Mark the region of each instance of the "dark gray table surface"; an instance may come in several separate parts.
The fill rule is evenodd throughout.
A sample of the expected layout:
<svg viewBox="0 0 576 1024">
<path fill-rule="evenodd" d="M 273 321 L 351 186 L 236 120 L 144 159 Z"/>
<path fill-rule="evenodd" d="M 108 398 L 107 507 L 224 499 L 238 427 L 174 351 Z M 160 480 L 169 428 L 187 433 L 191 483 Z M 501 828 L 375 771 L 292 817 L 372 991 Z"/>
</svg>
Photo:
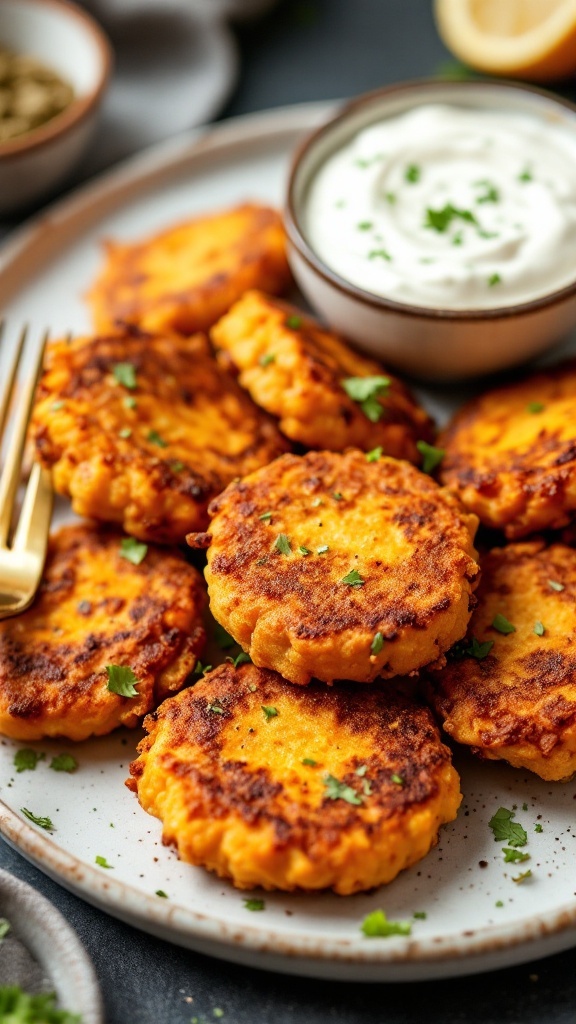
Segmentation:
<svg viewBox="0 0 576 1024">
<path fill-rule="evenodd" d="M 576 1024 L 576 950 L 513 969 L 470 978 L 415 984 L 366 985 L 315 981 L 271 974 L 214 960 L 149 937 L 90 907 L 48 879 L 0 841 L 0 866 L 32 884 L 55 904 L 76 929 L 91 956 L 103 990 L 108 1024 L 188 1024 L 195 1015 L 202 1023 L 216 1020 L 214 1009 L 223 1010 L 222 1024 L 405 1024 L 425 1020 L 431 1024 Z M 293 0 L 282 3 L 260 23 L 242 27 L 239 34 L 244 65 L 238 89 L 222 116 L 228 117 L 267 107 L 355 94 L 393 81 L 432 74 L 450 58 L 434 31 L 430 0 Z"/>
</svg>

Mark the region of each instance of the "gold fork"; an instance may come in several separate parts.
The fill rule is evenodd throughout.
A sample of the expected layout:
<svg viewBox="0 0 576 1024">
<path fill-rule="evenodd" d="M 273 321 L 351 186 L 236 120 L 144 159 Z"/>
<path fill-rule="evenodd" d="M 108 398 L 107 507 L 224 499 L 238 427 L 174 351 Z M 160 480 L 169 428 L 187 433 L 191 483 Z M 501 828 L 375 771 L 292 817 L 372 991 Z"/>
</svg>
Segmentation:
<svg viewBox="0 0 576 1024">
<path fill-rule="evenodd" d="M 0 620 L 15 615 L 27 608 L 33 600 L 41 579 L 46 554 L 53 500 L 50 474 L 37 464 L 33 466 L 26 489 L 18 521 L 12 535 L 11 528 L 19 485 L 22 478 L 22 465 L 28 428 L 48 334 L 36 345 L 26 344 L 28 331 L 25 326 L 21 331 L 10 357 L 5 379 L 0 390 L 0 439 L 2 438 L 10 409 L 14 405 L 16 409 L 5 462 L 0 479 Z M 27 377 L 21 392 L 15 400 L 15 389 L 23 362 Z M 0 341 L 3 333 L 3 322 L 0 326 Z"/>
</svg>

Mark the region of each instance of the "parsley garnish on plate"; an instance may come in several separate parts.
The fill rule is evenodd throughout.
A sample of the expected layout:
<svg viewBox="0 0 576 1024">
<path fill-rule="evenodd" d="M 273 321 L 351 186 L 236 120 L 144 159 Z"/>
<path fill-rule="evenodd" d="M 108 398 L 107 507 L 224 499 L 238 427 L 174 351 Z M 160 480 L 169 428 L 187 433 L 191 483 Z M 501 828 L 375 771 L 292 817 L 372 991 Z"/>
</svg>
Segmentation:
<svg viewBox="0 0 576 1024">
<path fill-rule="evenodd" d="M 208 672 L 212 670 L 212 665 L 204 665 L 198 658 L 194 668 L 194 674 L 197 674 L 201 676 L 205 675 Z"/>
<path fill-rule="evenodd" d="M 0 991 L 0 1020 L 9 1024 L 81 1024 L 81 1016 L 57 1008 L 55 993 L 32 995 L 25 992 L 18 986 L 1 986 Z"/>
<path fill-rule="evenodd" d="M 234 658 L 227 658 L 226 660 L 232 663 L 233 667 L 237 668 L 240 664 L 251 663 L 251 658 L 246 652 L 242 651 Z"/>
<path fill-rule="evenodd" d="M 259 359 L 259 365 L 264 368 L 265 368 L 275 362 L 276 357 L 273 353 L 268 353 L 262 355 Z"/>
<path fill-rule="evenodd" d="M 453 658 L 460 658 L 466 656 L 474 657 L 478 660 L 482 660 L 488 656 L 494 645 L 494 641 L 487 641 L 480 643 L 476 637 L 472 637 L 469 643 L 465 640 L 456 643 L 449 652 L 449 656 Z"/>
<path fill-rule="evenodd" d="M 14 755 L 13 763 L 18 773 L 25 771 L 31 771 L 35 770 L 39 761 L 44 759 L 45 754 L 41 753 L 29 748 L 20 748 Z"/>
<path fill-rule="evenodd" d="M 126 396 L 123 400 L 123 404 L 126 409 L 133 410 L 137 408 L 137 401 L 135 397 L 131 396 Z"/>
<path fill-rule="evenodd" d="M 7 919 L 2 917 L 0 920 L 0 942 L 7 935 L 10 930 L 10 924 Z"/>
<path fill-rule="evenodd" d="M 512 878 L 512 881 L 517 884 L 521 884 L 527 880 L 532 877 L 532 872 L 529 868 L 527 871 L 523 872 L 517 876 Z"/>
<path fill-rule="evenodd" d="M 400 776 L 395 773 L 391 775 L 391 781 L 396 784 L 402 786 L 404 785 L 404 779 Z"/>
<path fill-rule="evenodd" d="M 330 550 L 328 545 L 323 545 L 317 548 L 317 554 L 321 555 L 322 554 L 326 553 Z"/>
<path fill-rule="evenodd" d="M 512 820 L 515 816 L 515 812 L 504 807 L 500 807 L 490 820 L 489 825 L 493 832 L 495 841 L 500 842 L 506 842 L 512 847 L 522 847 L 526 845 L 527 841 L 527 834 L 525 830 L 519 823 Z"/>
<path fill-rule="evenodd" d="M 208 710 L 214 714 L 223 715 L 225 712 L 223 708 L 217 703 L 214 703 L 207 705 Z"/>
<path fill-rule="evenodd" d="M 445 233 L 455 219 L 460 219 L 477 226 L 478 222 L 472 211 L 457 208 L 452 203 L 448 203 L 441 209 L 427 208 L 424 226 L 426 228 L 435 230 L 440 233 Z"/>
<path fill-rule="evenodd" d="M 520 863 L 531 859 L 531 855 L 529 853 L 521 852 L 520 850 L 506 847 L 501 849 L 504 856 L 504 863 Z"/>
<path fill-rule="evenodd" d="M 545 410 L 545 406 L 543 402 L 537 401 L 533 401 L 528 404 L 526 408 L 530 414 L 537 414 Z"/>
<path fill-rule="evenodd" d="M 543 831 L 543 827 L 540 823 L 536 823 L 534 827 L 534 831 L 537 833 L 542 833 Z"/>
<path fill-rule="evenodd" d="M 120 549 L 120 556 L 124 558 L 135 565 L 139 565 L 146 557 L 148 550 L 148 545 L 139 541 L 132 537 L 127 537 L 122 539 Z"/>
<path fill-rule="evenodd" d="M 538 636 L 543 636 L 545 632 L 545 627 L 541 621 L 537 621 L 534 625 L 534 629 L 533 632 Z"/>
<path fill-rule="evenodd" d="M 391 263 L 392 259 L 390 254 L 386 249 L 381 248 L 379 249 L 371 250 L 368 254 L 368 258 L 371 260 L 381 258 Z"/>
<path fill-rule="evenodd" d="M 118 436 L 122 439 L 129 439 L 132 435 L 132 429 L 128 427 L 124 427 L 119 431 Z"/>
<path fill-rule="evenodd" d="M 137 387 L 136 370 L 133 364 L 126 362 L 121 362 L 114 365 L 112 373 L 115 379 L 118 384 L 130 390 L 135 390 Z"/>
<path fill-rule="evenodd" d="M 492 621 L 492 625 L 500 634 L 507 635 L 516 632 L 516 627 L 505 618 L 501 613 L 497 613 Z"/>
<path fill-rule="evenodd" d="M 108 863 L 105 857 L 100 855 L 96 855 L 95 860 L 95 864 L 105 869 L 113 869 L 113 866 Z"/>
<path fill-rule="evenodd" d="M 278 535 L 275 542 L 274 547 L 278 552 L 285 555 L 289 555 L 291 552 L 291 544 L 289 539 L 287 535 L 282 533 Z"/>
<path fill-rule="evenodd" d="M 302 764 L 308 766 L 313 767 L 317 766 L 317 761 L 311 758 L 306 757 L 302 759 Z"/>
<path fill-rule="evenodd" d="M 552 590 L 557 592 L 561 592 L 565 589 L 564 585 L 554 580 L 549 579 L 548 584 Z"/>
<path fill-rule="evenodd" d="M 63 753 L 52 758 L 49 766 L 51 770 L 72 774 L 78 767 L 78 762 L 70 753 Z"/>
<path fill-rule="evenodd" d="M 259 520 L 266 522 L 270 522 L 272 518 L 272 511 L 267 511 L 259 515 Z"/>
<path fill-rule="evenodd" d="M 369 221 L 362 221 L 357 224 L 357 229 L 361 231 L 367 231 L 373 228 L 373 223 Z"/>
<path fill-rule="evenodd" d="M 339 780 L 331 774 L 327 774 L 324 778 L 324 784 L 326 791 L 325 795 L 327 799 L 335 800 L 340 799 L 353 805 L 361 805 L 363 801 L 361 797 L 356 793 L 354 789 L 345 783 Z"/>
<path fill-rule="evenodd" d="M 39 827 L 47 831 L 54 831 L 55 827 L 50 818 L 46 817 L 36 816 L 33 812 L 26 808 L 21 808 L 21 812 L 27 819 L 31 821 Z"/>
<path fill-rule="evenodd" d="M 134 685 L 138 680 L 131 668 L 127 666 L 111 665 L 106 665 L 106 671 L 108 678 L 107 685 L 107 689 L 111 692 L 127 698 L 132 698 L 138 696 L 138 692 Z"/>
<path fill-rule="evenodd" d="M 247 898 L 243 900 L 245 909 L 255 912 L 259 911 L 263 911 L 265 908 L 265 900 L 260 898 Z"/>
<path fill-rule="evenodd" d="M 500 283 L 502 279 L 500 274 L 494 271 L 489 277 L 487 282 L 489 287 L 492 287 Z"/>
<path fill-rule="evenodd" d="M 162 898 L 167 899 L 169 898 L 167 893 L 160 889 L 155 891 L 155 895 L 158 897 Z"/>
<path fill-rule="evenodd" d="M 312 551 L 306 547 L 301 545 L 298 549 L 299 553 L 304 557 L 308 556 L 308 555 L 312 554 Z"/>
<path fill-rule="evenodd" d="M 361 926 L 362 933 L 367 937 L 382 937 L 384 938 L 397 935 L 410 936 L 412 927 L 411 922 L 396 922 L 388 920 L 384 911 L 379 909 L 368 914 L 364 919 Z"/>
<path fill-rule="evenodd" d="M 185 464 L 179 460 L 174 460 L 169 463 L 170 469 L 175 473 L 179 473 L 185 468 Z"/>
<path fill-rule="evenodd" d="M 356 569 L 353 569 L 342 578 L 341 582 L 354 587 L 360 587 L 364 585 L 365 581 L 361 576 Z"/>
<path fill-rule="evenodd" d="M 491 182 L 487 180 L 475 181 L 475 185 L 484 189 L 483 193 L 475 199 L 478 204 L 488 203 L 497 203 L 500 199 L 500 194 L 496 186 Z"/>
<path fill-rule="evenodd" d="M 533 182 L 533 176 L 531 171 L 527 166 L 518 176 L 518 180 L 524 183 Z"/>
<path fill-rule="evenodd" d="M 302 318 L 297 315 L 291 315 L 286 319 L 285 324 L 290 329 L 296 330 L 300 329 L 302 325 Z"/>
<path fill-rule="evenodd" d="M 382 649 L 384 645 L 384 636 L 379 630 L 374 636 L 370 648 L 371 654 L 375 655 L 379 654 Z"/>
<path fill-rule="evenodd" d="M 267 721 L 279 715 L 279 713 L 276 707 L 272 706 L 261 705 L 261 708 Z"/>
<path fill-rule="evenodd" d="M 422 464 L 421 468 L 423 472 L 429 474 L 433 472 L 442 461 L 446 451 L 429 444 L 422 440 L 418 440 L 416 444 L 417 449 L 422 456 Z"/>
<path fill-rule="evenodd" d="M 350 377 L 342 380 L 342 386 L 348 397 L 359 404 L 366 417 L 373 423 L 378 423 L 385 413 L 385 409 L 377 399 L 386 394 L 390 386 L 390 379 L 385 376 L 367 376 L 365 377 Z"/>
<path fill-rule="evenodd" d="M 426 920 L 427 918 L 427 913 L 422 911 L 418 911 L 413 914 L 414 919 L 421 920 Z"/>
<path fill-rule="evenodd" d="M 404 176 L 405 180 L 411 184 L 420 182 L 421 177 L 421 169 L 419 165 L 414 164 L 410 164 L 406 169 Z"/>
</svg>

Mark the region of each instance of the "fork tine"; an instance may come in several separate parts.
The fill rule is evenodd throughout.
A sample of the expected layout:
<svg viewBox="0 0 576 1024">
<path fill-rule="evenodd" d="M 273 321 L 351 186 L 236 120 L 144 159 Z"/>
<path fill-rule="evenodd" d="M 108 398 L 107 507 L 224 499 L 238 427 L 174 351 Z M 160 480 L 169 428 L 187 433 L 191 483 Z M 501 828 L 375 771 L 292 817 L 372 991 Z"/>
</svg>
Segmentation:
<svg viewBox="0 0 576 1024">
<path fill-rule="evenodd" d="M 27 333 L 27 327 L 23 326 L 17 344 L 10 360 L 0 399 L 0 436 L 2 435 L 9 410 L 16 375 Z M 4 320 L 1 321 L 0 328 L 0 340 L 1 342 L 4 330 Z"/>
<path fill-rule="evenodd" d="M 10 446 L 6 461 L 0 480 L 0 546 L 6 546 L 13 512 L 15 498 L 20 480 L 22 458 L 30 416 L 34 400 L 37 385 L 43 361 L 44 351 L 48 336 L 47 331 L 35 355 L 28 380 L 24 387 L 22 398 L 18 403 L 15 427 L 11 437 Z M 20 354 L 22 350 L 21 344 L 18 348 Z"/>
<path fill-rule="evenodd" d="M 39 566 L 43 564 L 47 550 L 48 532 L 47 525 L 50 521 L 53 503 L 53 494 L 49 472 L 36 463 L 32 468 L 13 541 L 12 551 L 16 553 L 25 552 L 34 556 L 38 560 Z"/>
</svg>

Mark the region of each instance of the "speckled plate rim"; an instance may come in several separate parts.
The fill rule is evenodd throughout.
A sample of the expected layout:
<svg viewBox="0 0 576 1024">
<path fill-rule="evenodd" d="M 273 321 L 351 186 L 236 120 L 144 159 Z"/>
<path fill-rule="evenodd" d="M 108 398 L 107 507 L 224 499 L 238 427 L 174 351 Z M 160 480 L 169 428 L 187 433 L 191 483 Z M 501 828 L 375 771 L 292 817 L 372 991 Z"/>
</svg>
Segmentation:
<svg viewBox="0 0 576 1024">
<path fill-rule="evenodd" d="M 576 899 L 564 903 L 549 913 L 536 914 L 519 923 L 490 925 L 452 938 L 407 939 L 367 944 L 363 937 L 319 939 L 304 932 L 289 937 L 263 925 L 234 927 L 221 917 L 190 911 L 173 901 L 168 905 L 127 884 L 104 876 L 95 868 L 61 849 L 52 839 L 34 829 L 0 800 L 0 835 L 42 871 L 90 903 L 123 920 L 161 938 L 221 958 L 286 973 L 345 980 L 374 981 L 408 981 L 477 973 L 521 963 L 576 946 Z M 242 117 L 175 138 L 121 164 L 47 209 L 13 234 L 0 250 L 0 306 L 59 251 L 104 216 L 115 209 L 219 153 L 233 156 L 275 140 L 291 140 L 313 129 L 334 112 L 334 104 L 301 104 Z"/>
</svg>

